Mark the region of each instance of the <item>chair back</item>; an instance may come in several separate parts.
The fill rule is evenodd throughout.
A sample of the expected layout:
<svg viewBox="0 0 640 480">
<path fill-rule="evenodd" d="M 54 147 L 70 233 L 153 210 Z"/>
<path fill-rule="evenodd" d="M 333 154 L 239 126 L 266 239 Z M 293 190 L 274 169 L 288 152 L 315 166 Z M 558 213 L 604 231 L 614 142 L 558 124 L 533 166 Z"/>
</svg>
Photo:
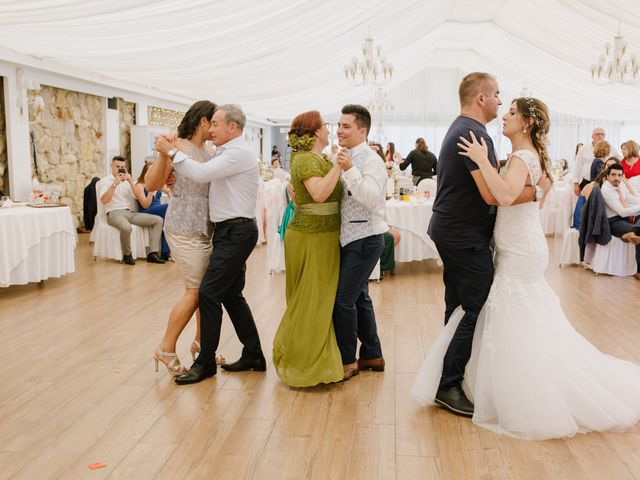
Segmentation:
<svg viewBox="0 0 640 480">
<path fill-rule="evenodd" d="M 430 197 L 435 197 L 437 189 L 437 182 L 432 179 L 428 178 L 420 181 L 417 186 L 417 190 L 422 193 L 429 190 Z"/>
</svg>

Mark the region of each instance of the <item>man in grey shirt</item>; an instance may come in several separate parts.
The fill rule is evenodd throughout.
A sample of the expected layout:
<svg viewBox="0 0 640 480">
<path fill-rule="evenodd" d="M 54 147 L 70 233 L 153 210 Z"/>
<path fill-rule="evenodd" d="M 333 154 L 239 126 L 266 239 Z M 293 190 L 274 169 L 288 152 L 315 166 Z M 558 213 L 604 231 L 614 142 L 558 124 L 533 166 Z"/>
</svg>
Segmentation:
<svg viewBox="0 0 640 480">
<path fill-rule="evenodd" d="M 259 171 L 256 156 L 242 137 L 246 117 L 237 105 L 223 105 L 217 109 L 211 120 L 211 137 L 217 148 L 216 157 L 205 163 L 199 163 L 176 149 L 166 138 L 159 138 L 156 145 L 158 151 L 172 159 L 175 172 L 200 183 L 210 182 L 209 201 L 210 218 L 214 225 L 213 248 L 209 266 L 200 285 L 198 297 L 201 319 L 201 352 L 189 372 L 174 379 L 178 385 L 196 383 L 216 374 L 215 353 L 219 343 L 222 320 L 222 305 L 226 309 L 240 340 L 244 346 L 241 358 L 234 363 L 221 365 L 223 369 L 234 372 L 247 370 L 266 371 L 266 363 L 261 347 L 259 336 L 251 311 L 242 293 L 245 283 L 246 261 L 257 243 L 258 233 L 255 217 L 257 191 L 259 184 Z"/>
</svg>

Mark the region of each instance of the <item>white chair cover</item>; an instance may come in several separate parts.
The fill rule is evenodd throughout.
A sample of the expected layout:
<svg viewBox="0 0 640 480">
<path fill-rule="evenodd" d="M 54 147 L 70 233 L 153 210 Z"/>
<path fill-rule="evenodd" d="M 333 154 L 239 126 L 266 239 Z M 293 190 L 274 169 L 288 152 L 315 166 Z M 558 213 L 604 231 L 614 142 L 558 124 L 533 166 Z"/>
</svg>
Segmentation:
<svg viewBox="0 0 640 480">
<path fill-rule="evenodd" d="M 266 213 L 266 220 L 267 260 L 267 266 L 269 273 L 279 272 L 285 270 L 284 248 L 284 243 L 280 238 L 278 231 L 287 202 L 286 193 L 287 183 L 276 179 L 266 182 L 263 194 Z"/>
<path fill-rule="evenodd" d="M 437 188 L 437 184 L 436 180 L 427 178 L 422 180 L 418 183 L 417 188 L 418 192 L 422 193 L 428 191 L 430 195 L 433 199 L 436 195 Z"/>
<path fill-rule="evenodd" d="M 628 180 L 630 185 L 635 189 L 636 193 L 640 195 L 640 175 L 631 178 Z"/>
<path fill-rule="evenodd" d="M 605 274 L 617 276 L 633 276 L 637 271 L 637 266 L 635 258 L 635 249 L 633 244 L 625 243 L 617 237 L 613 237 L 611 241 L 606 245 L 592 244 L 587 244 L 584 258 L 585 266 L 590 269 L 599 274 Z"/>
<path fill-rule="evenodd" d="M 579 230 L 570 227 L 564 234 L 562 248 L 559 262 L 560 266 L 576 264 L 581 264 L 580 259 L 579 242 L 578 244 L 579 234 Z"/>
<path fill-rule="evenodd" d="M 567 182 L 560 181 L 556 181 L 548 194 L 543 207 L 540 211 L 540 218 L 545 235 L 550 235 L 563 234 L 569 229 L 572 222 L 573 204 L 574 194 Z"/>
<path fill-rule="evenodd" d="M 101 184 L 109 177 L 105 177 L 96 184 L 97 212 L 93 229 L 90 236 L 90 241 L 94 242 L 93 251 L 94 257 L 104 257 L 121 261 L 123 257 L 119 236 L 119 231 L 107 223 L 106 213 L 99 194 Z M 142 258 L 146 257 L 146 249 L 149 245 L 149 235 L 148 228 L 132 225 L 131 240 L 131 248 L 133 258 Z M 135 200 L 132 200 L 131 208 L 133 212 L 138 210 Z"/>
</svg>

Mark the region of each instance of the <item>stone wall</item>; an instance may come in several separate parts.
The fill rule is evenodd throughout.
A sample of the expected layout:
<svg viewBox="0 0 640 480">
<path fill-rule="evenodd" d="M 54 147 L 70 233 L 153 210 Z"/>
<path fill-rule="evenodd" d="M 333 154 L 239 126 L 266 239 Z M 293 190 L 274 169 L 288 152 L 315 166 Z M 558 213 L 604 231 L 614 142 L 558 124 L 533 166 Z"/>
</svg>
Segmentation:
<svg viewBox="0 0 640 480">
<path fill-rule="evenodd" d="M 127 163 L 130 164 L 131 158 L 131 126 L 135 125 L 135 103 L 127 102 L 121 98 L 118 98 L 118 103 L 120 134 L 120 155 L 127 159 Z"/>
<path fill-rule="evenodd" d="M 72 206 L 73 213 L 82 225 L 83 199 L 83 190 L 94 176 L 102 176 L 105 148 L 102 137 L 104 132 L 103 119 L 104 110 L 103 101 L 101 97 L 45 86 L 39 92 L 29 91 L 29 113 L 30 129 L 34 136 L 37 155 L 38 172 L 37 177 L 40 182 L 58 184 L 61 188 L 61 200 Z M 40 95 L 44 101 L 44 107 L 41 111 L 33 108 L 35 95 Z M 37 176 L 32 158 L 32 174 Z"/>
<path fill-rule="evenodd" d="M 8 162 L 6 144 L 6 127 L 4 103 L 3 78 L 0 76 L 0 189 L 5 195 L 9 195 L 8 168 Z"/>
</svg>

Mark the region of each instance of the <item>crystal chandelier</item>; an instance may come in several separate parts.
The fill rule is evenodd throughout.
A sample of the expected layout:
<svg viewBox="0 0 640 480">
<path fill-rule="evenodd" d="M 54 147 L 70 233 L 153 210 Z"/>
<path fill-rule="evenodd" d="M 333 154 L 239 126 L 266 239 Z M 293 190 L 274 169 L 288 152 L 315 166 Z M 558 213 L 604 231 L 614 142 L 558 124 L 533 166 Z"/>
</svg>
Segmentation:
<svg viewBox="0 0 640 480">
<path fill-rule="evenodd" d="M 373 117 L 376 121 L 377 126 L 376 133 L 376 140 L 381 143 L 385 137 L 383 124 L 385 114 L 392 111 L 394 108 L 383 89 L 381 88 L 377 88 L 372 99 L 369 102 L 367 107 Z"/>
<path fill-rule="evenodd" d="M 355 56 L 344 68 L 345 77 L 350 84 L 355 86 L 368 85 L 383 85 L 391 79 L 393 75 L 393 67 L 385 58 L 382 53 L 380 45 L 374 45 L 373 39 L 370 37 L 365 39 L 362 46 L 362 54 L 363 58 L 359 61 Z"/>
<path fill-rule="evenodd" d="M 600 55 L 597 65 L 591 66 L 591 73 L 593 81 L 598 84 L 603 85 L 614 83 L 634 84 L 640 81 L 640 65 L 635 54 L 632 54 L 627 51 L 627 46 L 620 32 L 620 23 L 619 21 L 618 33 L 614 38 L 613 47 L 607 42 L 604 53 Z"/>
<path fill-rule="evenodd" d="M 376 114 L 382 117 L 386 113 L 392 111 L 394 107 L 393 106 L 382 88 L 377 88 L 372 99 L 368 102 L 368 109 L 372 114 Z"/>
</svg>

